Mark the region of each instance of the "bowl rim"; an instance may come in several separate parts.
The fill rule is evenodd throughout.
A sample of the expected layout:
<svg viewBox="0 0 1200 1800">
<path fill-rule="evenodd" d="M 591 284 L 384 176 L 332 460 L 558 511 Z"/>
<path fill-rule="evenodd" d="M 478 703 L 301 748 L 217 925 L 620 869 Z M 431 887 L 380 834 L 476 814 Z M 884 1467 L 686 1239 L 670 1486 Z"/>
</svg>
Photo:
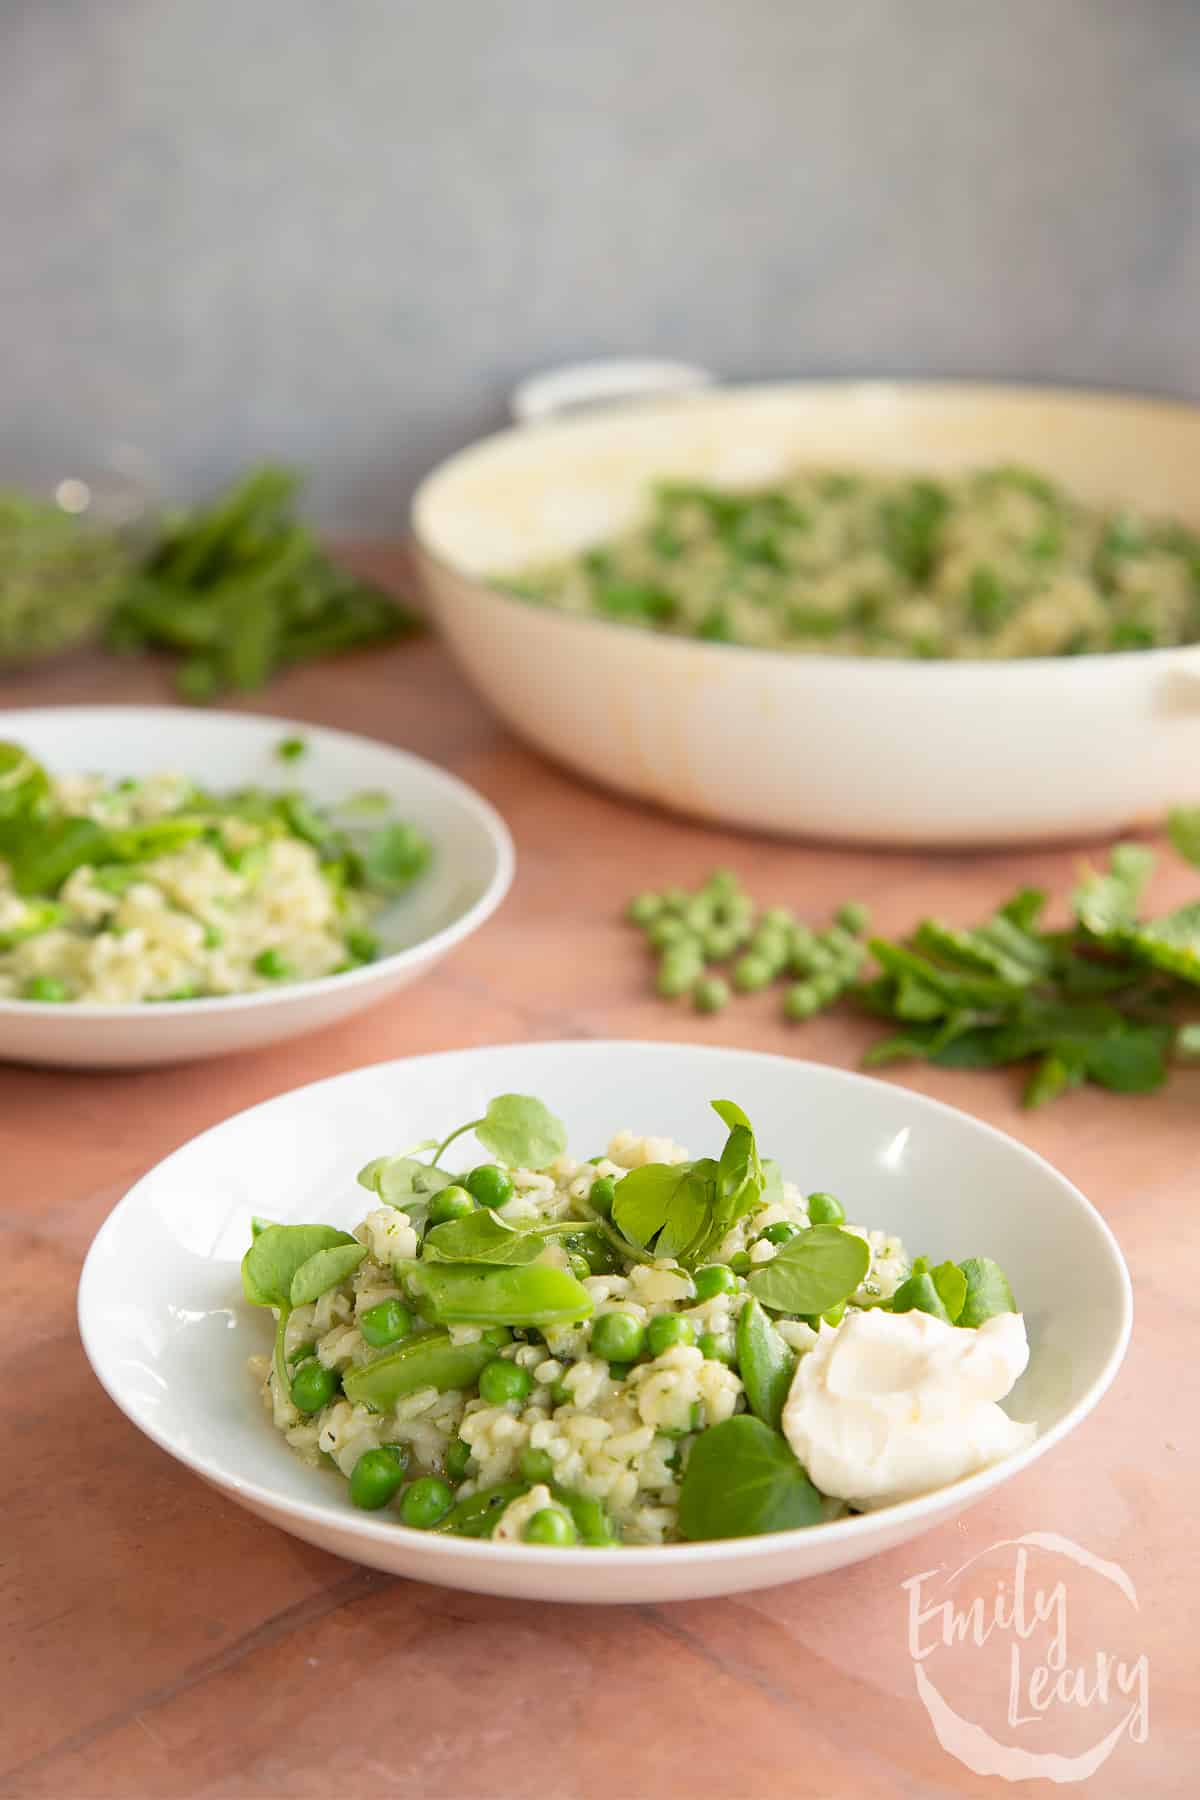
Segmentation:
<svg viewBox="0 0 1200 1800">
<path fill-rule="evenodd" d="M 873 657 L 717 643 L 585 614 L 567 613 L 526 600 L 459 566 L 434 547 L 426 533 L 425 520 L 435 485 L 454 476 L 461 467 L 515 442 L 557 435 L 583 434 L 603 422 L 685 416 L 698 407 L 734 406 L 741 400 L 822 392 L 852 401 L 888 393 L 904 400 L 975 399 L 982 403 L 1016 398 L 1147 409 L 1200 424 L 1200 405 L 1181 396 L 1079 383 L 983 380 L 879 375 L 802 377 L 717 384 L 680 397 L 632 397 L 577 414 L 566 414 L 533 424 L 511 424 L 475 440 L 439 461 L 419 482 L 409 507 L 410 530 L 420 557 L 443 576 L 469 585 L 474 595 L 560 631 L 616 632 L 661 654 L 705 658 L 716 666 L 734 656 L 751 670 L 796 666 L 807 673 L 830 668 L 847 680 L 884 670 L 890 677 L 925 687 L 952 679 L 954 671 L 969 668 L 977 680 L 983 670 L 999 684 L 1040 671 L 1043 680 L 1069 666 L 1075 679 L 1088 679 L 1081 671 L 1113 668 L 1118 674 L 1136 666 L 1200 661 L 1200 643 L 1070 657 L 953 658 Z"/>
<path fill-rule="evenodd" d="M 1041 1458 L 1093 1411 L 1114 1381 L 1124 1359 L 1132 1332 L 1133 1292 L 1128 1266 L 1110 1225 L 1081 1190 L 1045 1158 L 1017 1139 L 960 1108 L 911 1089 L 901 1089 L 917 1112 L 938 1117 L 948 1116 L 1005 1146 L 1019 1161 L 1051 1178 L 1105 1244 L 1121 1293 L 1120 1316 L 1109 1352 L 1097 1376 L 1065 1415 L 1024 1449 L 957 1482 L 894 1505 L 817 1525 L 744 1537 L 662 1545 L 621 1545 L 605 1549 L 606 1565 L 622 1568 L 670 1567 L 722 1558 L 749 1562 L 809 1542 L 840 1544 L 887 1534 L 888 1526 L 938 1519 L 950 1494 L 961 1500 L 960 1510 Z M 79 1276 L 76 1311 L 79 1336 L 92 1372 L 118 1409 L 160 1448 L 210 1484 L 236 1495 L 248 1505 L 326 1528 L 368 1544 L 400 1543 L 427 1548 L 431 1568 L 420 1577 L 436 1581 L 441 1563 L 465 1558 L 484 1567 L 498 1555 L 517 1565 L 545 1568 L 544 1548 L 522 1544 L 497 1544 L 407 1527 L 399 1522 L 345 1513 L 328 1502 L 294 1500 L 263 1484 L 229 1473 L 209 1457 L 180 1447 L 150 1420 L 135 1416 L 116 1385 L 107 1379 L 90 1314 L 92 1287 L 99 1283 L 104 1246 L 122 1214 L 133 1207 L 142 1189 L 169 1169 L 174 1160 L 235 1121 L 244 1120 L 278 1102 L 352 1083 L 365 1072 L 450 1061 L 479 1052 L 518 1057 L 531 1047 L 527 1043 L 480 1045 L 370 1063 L 290 1089 L 228 1116 L 182 1144 L 139 1177 L 103 1221 L 89 1248 Z M 685 1052 L 718 1062 L 732 1056 L 785 1067 L 800 1078 L 814 1077 L 859 1090 L 896 1089 L 896 1085 L 858 1072 L 772 1052 L 682 1042 L 584 1038 L 535 1042 L 537 1051 L 561 1054 L 580 1048 L 622 1055 L 634 1053 L 665 1061 Z M 576 1569 L 593 1566 L 594 1547 L 557 1549 L 553 1564 Z"/>
<path fill-rule="evenodd" d="M 516 861 L 513 838 L 501 814 L 467 782 L 420 755 L 363 734 L 277 715 L 206 709 L 200 717 L 225 729 L 268 728 L 272 736 L 304 736 L 317 751 L 322 742 L 351 750 L 363 746 L 399 759 L 458 805 L 481 826 L 492 850 L 493 867 L 483 892 L 462 915 L 429 936 L 352 970 L 245 993 L 173 1001 L 168 1008 L 148 1000 L 119 1003 L 75 1002 L 63 1005 L 0 996 L 0 1018 L 107 1022 L 219 1016 L 286 1005 L 363 986 L 445 953 L 476 930 L 498 909 L 512 884 Z M 0 709 L 0 736 L 23 718 L 78 720 L 83 715 L 104 716 L 117 724 L 123 717 L 172 725 L 188 715 L 179 706 L 86 704 Z"/>
</svg>

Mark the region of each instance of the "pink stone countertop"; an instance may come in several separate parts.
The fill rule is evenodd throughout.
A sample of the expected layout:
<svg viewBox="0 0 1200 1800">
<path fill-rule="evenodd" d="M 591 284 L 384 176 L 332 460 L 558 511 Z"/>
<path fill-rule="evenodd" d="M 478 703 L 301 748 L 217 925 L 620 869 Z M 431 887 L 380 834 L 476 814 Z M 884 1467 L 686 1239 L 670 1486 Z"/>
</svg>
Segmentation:
<svg viewBox="0 0 1200 1800">
<path fill-rule="evenodd" d="M 518 880 L 501 914 L 424 982 L 360 1018 L 280 1048 L 180 1069 L 118 1074 L 0 1069 L 0 1220 L 5 1250 L 5 1415 L 0 1794 L 61 1800 L 343 1796 L 470 1800 L 740 1800 L 1046 1793 L 1025 1760 L 1012 1780 L 974 1773 L 939 1741 L 918 1689 L 917 1664 L 965 1723 L 950 1730 L 959 1751 L 972 1726 L 1029 1754 L 1079 1757 L 1133 1710 L 1132 1721 L 1082 1790 L 1115 1799 L 1200 1793 L 1195 1613 L 1200 1609 L 1200 1226 L 1200 1073 L 1179 1073 L 1159 1096 L 1126 1099 L 1089 1090 L 1027 1115 L 1010 1077 L 907 1068 L 893 1076 L 1007 1129 L 1061 1166 L 1110 1219 L 1131 1265 L 1138 1309 L 1129 1359 L 1101 1409 L 1057 1451 L 956 1522 L 888 1555 L 827 1577 L 726 1600 L 594 1610 L 516 1603 L 390 1579 L 294 1541 L 212 1493 L 135 1431 L 93 1382 L 77 1339 L 73 1299 L 81 1260 L 105 1213 L 151 1162 L 235 1109 L 348 1066 L 463 1045 L 581 1035 L 720 1040 L 854 1067 L 871 1027 L 840 1015 L 789 1028 L 767 995 L 708 1019 L 652 999 L 641 945 L 618 916 L 633 887 L 696 883 L 717 863 L 735 866 L 755 896 L 819 917 L 849 894 L 868 901 L 882 930 L 900 931 L 927 910 L 967 923 L 1022 880 L 1065 889 L 1078 853 L 919 855 L 789 846 L 672 820 L 580 784 L 518 745 L 481 709 L 438 646 L 428 641 L 288 674 L 254 709 L 364 731 L 429 756 L 479 787 L 507 816 L 518 846 Z M 1046 1626 L 995 1627 L 982 1642 L 937 1643 L 940 1615 L 912 1624 L 909 1602 L 935 1605 L 937 1580 L 906 1590 L 912 1578 L 977 1559 L 946 1593 L 991 1621 L 999 1582 L 1011 1597 L 1027 1534 L 1068 1538 L 1085 1559 L 1050 1545 L 1025 1546 L 1028 1612 L 1038 1585 L 1068 1618 L 1060 1672 Z M 160 668 L 85 657 L 0 685 L 0 704 L 162 700 L 168 690 Z M 1168 904 L 1196 887 L 1181 867 L 1161 873 L 1155 898 Z"/>
</svg>

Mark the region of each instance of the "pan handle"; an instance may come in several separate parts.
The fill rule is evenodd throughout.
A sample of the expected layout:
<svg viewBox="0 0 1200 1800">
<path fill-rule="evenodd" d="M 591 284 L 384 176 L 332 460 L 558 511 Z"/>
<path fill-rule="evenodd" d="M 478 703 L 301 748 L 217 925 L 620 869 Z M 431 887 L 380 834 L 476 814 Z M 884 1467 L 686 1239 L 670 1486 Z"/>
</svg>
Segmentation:
<svg viewBox="0 0 1200 1800">
<path fill-rule="evenodd" d="M 517 424 L 535 424 L 567 413 L 643 397 L 674 394 L 683 395 L 713 385 L 715 377 L 705 368 L 681 362 L 653 359 L 606 359 L 568 365 L 537 373 L 518 384 L 510 395 L 510 411 Z"/>
</svg>

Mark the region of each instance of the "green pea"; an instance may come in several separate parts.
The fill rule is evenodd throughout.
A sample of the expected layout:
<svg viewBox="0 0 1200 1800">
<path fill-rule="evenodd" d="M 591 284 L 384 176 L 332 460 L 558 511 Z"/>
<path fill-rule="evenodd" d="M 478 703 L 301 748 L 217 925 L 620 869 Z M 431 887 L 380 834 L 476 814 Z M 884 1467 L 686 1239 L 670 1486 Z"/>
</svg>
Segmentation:
<svg viewBox="0 0 1200 1800">
<path fill-rule="evenodd" d="M 470 1462 L 472 1453 L 469 1444 L 460 1438 L 456 1438 L 448 1446 L 444 1457 L 445 1473 L 450 1480 L 457 1482 L 465 1478 Z"/>
<path fill-rule="evenodd" d="M 446 1482 L 436 1477 L 422 1477 L 415 1481 L 406 1489 L 400 1502 L 399 1513 L 402 1523 L 415 1529 L 428 1529 L 437 1523 L 451 1508 L 454 1498 L 452 1490 Z"/>
<path fill-rule="evenodd" d="M 555 1407 L 574 1403 L 574 1397 L 572 1391 L 567 1385 L 564 1379 L 560 1378 L 553 1383 L 550 1388 L 551 1399 Z"/>
<path fill-rule="evenodd" d="M 731 996 L 729 985 L 723 978 L 710 976 L 699 979 L 692 990 L 692 1002 L 696 1011 L 704 1013 L 713 1013 L 722 1010 L 729 1003 Z"/>
<path fill-rule="evenodd" d="M 747 1251 L 739 1249 L 728 1258 L 727 1266 L 735 1276 L 744 1276 L 749 1272 L 752 1266 L 751 1259 Z"/>
<path fill-rule="evenodd" d="M 647 935 L 648 941 L 652 948 L 665 951 L 674 947 L 695 946 L 697 942 L 695 935 L 681 919 L 672 915 L 660 916 L 649 929 Z"/>
<path fill-rule="evenodd" d="M 804 1021 L 814 1016 L 820 1009 L 821 1004 L 812 981 L 806 981 L 795 984 L 788 989 L 784 1001 L 784 1012 L 786 1017 L 795 1021 Z"/>
<path fill-rule="evenodd" d="M 725 961 L 737 950 L 740 940 L 740 935 L 736 929 L 726 925 L 714 925 L 705 932 L 702 941 L 703 954 L 710 960 L 718 962 Z"/>
<path fill-rule="evenodd" d="M 573 1522 L 565 1511 L 556 1507 L 540 1509 L 529 1520 L 524 1529 L 523 1537 L 525 1542 L 564 1548 L 577 1542 L 577 1533 Z"/>
<path fill-rule="evenodd" d="M 846 1215 L 843 1207 L 834 1195 L 818 1190 L 807 1197 L 806 1206 L 808 1217 L 811 1224 L 839 1225 L 843 1223 Z"/>
<path fill-rule="evenodd" d="M 706 1360 L 713 1360 L 732 1367 L 735 1361 L 734 1348 L 729 1338 L 711 1333 L 705 1333 L 698 1339 L 698 1346 Z"/>
<path fill-rule="evenodd" d="M 794 1223 L 786 1221 L 780 1221 L 767 1226 L 760 1235 L 761 1239 L 776 1246 L 784 1244 L 801 1234 L 802 1228 Z"/>
<path fill-rule="evenodd" d="M 687 891 L 675 885 L 664 890 L 661 896 L 664 910 L 677 914 L 681 913 L 690 902 L 691 896 Z"/>
<path fill-rule="evenodd" d="M 491 1347 L 503 1347 L 512 1341 L 512 1331 L 505 1325 L 487 1327 L 483 1330 L 481 1336 L 481 1341 Z"/>
<path fill-rule="evenodd" d="M 428 1218 L 430 1225 L 442 1224 L 465 1216 L 475 1210 L 476 1200 L 466 1188 L 455 1184 L 439 1190 L 432 1198 L 429 1205 Z"/>
<path fill-rule="evenodd" d="M 379 941 L 375 935 L 365 930 L 355 928 L 346 932 L 346 945 L 352 958 L 359 963 L 368 963 L 377 959 L 380 947 Z"/>
<path fill-rule="evenodd" d="M 383 1347 L 402 1340 L 411 1334 L 413 1327 L 413 1313 L 397 1298 L 390 1298 L 375 1305 L 363 1312 L 358 1319 L 358 1326 L 366 1342 L 373 1347 Z"/>
<path fill-rule="evenodd" d="M 484 1366 L 478 1382 L 480 1396 L 490 1405 L 497 1406 L 513 1403 L 518 1404 L 527 1398 L 533 1385 L 531 1376 L 527 1370 L 515 1362 L 504 1359 L 497 1359 Z"/>
<path fill-rule="evenodd" d="M 520 1454 L 518 1461 L 519 1472 L 524 1479 L 532 1484 L 547 1483 L 552 1479 L 554 1470 L 553 1460 L 547 1450 L 534 1448 L 527 1446 Z"/>
<path fill-rule="evenodd" d="M 664 998 L 676 998 L 688 991 L 703 973 L 703 961 L 699 951 L 689 947 L 668 951 L 661 963 L 656 983 L 658 995 Z"/>
<path fill-rule="evenodd" d="M 291 965 L 276 948 L 268 948 L 259 953 L 253 960 L 253 967 L 257 973 L 271 980 L 282 980 L 291 976 L 293 972 Z"/>
<path fill-rule="evenodd" d="M 407 1466 L 407 1453 L 402 1446 L 396 1445 L 366 1451 L 355 1463 L 350 1480 L 350 1497 L 353 1504 L 365 1510 L 378 1510 L 387 1505 L 403 1484 Z"/>
<path fill-rule="evenodd" d="M 661 915 L 663 903 L 659 895 L 648 891 L 635 896 L 628 904 L 625 915 L 629 921 L 640 926 L 646 926 L 651 924 Z"/>
<path fill-rule="evenodd" d="M 763 930 L 759 929 L 752 940 L 751 951 L 770 965 L 773 973 L 783 969 L 791 954 L 791 943 L 785 934 L 777 930 Z"/>
<path fill-rule="evenodd" d="M 796 922 L 793 914 L 789 909 L 781 907 L 775 907 L 764 910 L 761 918 L 761 926 L 776 931 L 787 933 L 793 930 Z"/>
<path fill-rule="evenodd" d="M 654 1316 L 649 1322 L 646 1332 L 646 1346 L 650 1357 L 656 1358 L 675 1346 L 693 1344 L 696 1333 L 691 1322 L 678 1314 L 665 1313 Z"/>
<path fill-rule="evenodd" d="M 714 908 L 711 900 L 701 895 L 690 900 L 682 915 L 686 925 L 697 937 L 701 937 L 714 923 Z"/>
<path fill-rule="evenodd" d="M 726 867 L 719 867 L 710 874 L 704 885 L 704 891 L 714 898 L 727 899 L 736 897 L 740 891 L 738 879 L 735 873 Z"/>
<path fill-rule="evenodd" d="M 615 1181 L 611 1176 L 601 1176 L 594 1181 L 589 1192 L 588 1199 L 591 1207 L 600 1217 L 610 1218 L 615 1196 Z"/>
<path fill-rule="evenodd" d="M 587 1279 L 592 1273 L 591 1267 L 586 1258 L 578 1253 L 569 1253 L 568 1258 L 568 1265 L 572 1274 L 581 1281 Z"/>
<path fill-rule="evenodd" d="M 38 975 L 30 978 L 25 984 L 21 994 L 24 999 L 45 1003 L 64 1003 L 69 1001 L 70 995 L 66 985 L 59 979 L 46 975 Z"/>
<path fill-rule="evenodd" d="M 623 1382 L 628 1376 L 633 1366 L 632 1362 L 626 1361 L 611 1361 L 609 1365 L 609 1373 L 611 1380 L 617 1383 Z"/>
<path fill-rule="evenodd" d="M 734 1271 L 726 1264 L 714 1264 L 701 1267 L 695 1271 L 694 1280 L 695 1295 L 697 1302 L 704 1303 L 723 1293 L 728 1293 L 736 1290 L 737 1280 Z"/>
<path fill-rule="evenodd" d="M 478 1166 L 469 1173 L 462 1184 L 470 1195 L 483 1207 L 500 1208 L 512 1197 L 513 1182 L 507 1171 L 497 1164 L 490 1163 Z"/>
<path fill-rule="evenodd" d="M 824 1006 L 837 997 L 844 985 L 841 977 L 834 969 L 816 974 L 810 979 L 809 986 L 819 1006 Z"/>
<path fill-rule="evenodd" d="M 758 991 L 769 985 L 773 977 L 773 972 L 770 961 L 751 950 L 741 957 L 736 964 L 733 971 L 733 982 L 735 987 L 744 992 Z"/>
<path fill-rule="evenodd" d="M 599 1315 L 591 1327 L 591 1352 L 602 1360 L 631 1363 L 641 1353 L 645 1340 L 645 1327 L 628 1312 L 611 1311 Z"/>
<path fill-rule="evenodd" d="M 319 1411 L 332 1400 L 340 1385 L 340 1379 L 337 1372 L 314 1360 L 303 1364 L 292 1379 L 290 1393 L 292 1404 L 301 1412 L 309 1414 Z"/>
</svg>

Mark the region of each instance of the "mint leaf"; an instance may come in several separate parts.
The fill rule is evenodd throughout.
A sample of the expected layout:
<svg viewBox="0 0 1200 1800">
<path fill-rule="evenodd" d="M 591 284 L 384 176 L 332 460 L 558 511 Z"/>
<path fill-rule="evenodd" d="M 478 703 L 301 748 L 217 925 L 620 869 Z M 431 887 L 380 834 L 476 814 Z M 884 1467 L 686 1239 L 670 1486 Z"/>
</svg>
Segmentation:
<svg viewBox="0 0 1200 1800">
<path fill-rule="evenodd" d="M 1072 905 L 1080 924 L 1093 935 L 1103 938 L 1135 922 L 1138 902 L 1155 865 L 1155 854 L 1146 847 L 1135 844 L 1118 844 L 1111 852 L 1108 873 L 1088 871 L 1072 897 Z"/>
</svg>

